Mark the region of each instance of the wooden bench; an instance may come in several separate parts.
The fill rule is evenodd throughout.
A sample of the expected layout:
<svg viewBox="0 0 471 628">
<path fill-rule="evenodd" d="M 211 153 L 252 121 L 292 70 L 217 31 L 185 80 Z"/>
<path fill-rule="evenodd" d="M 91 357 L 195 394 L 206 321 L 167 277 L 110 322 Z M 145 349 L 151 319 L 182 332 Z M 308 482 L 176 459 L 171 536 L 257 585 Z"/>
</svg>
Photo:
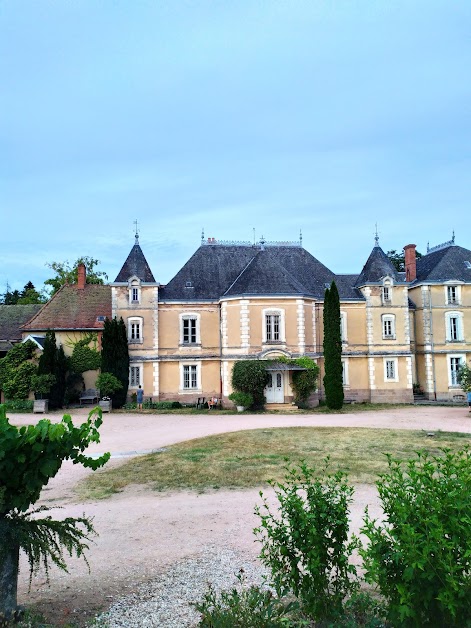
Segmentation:
<svg viewBox="0 0 471 628">
<path fill-rule="evenodd" d="M 97 389 L 91 388 L 84 391 L 80 394 L 79 401 L 80 405 L 87 403 L 93 404 L 94 402 L 98 403 L 100 399 L 100 391 Z"/>
</svg>

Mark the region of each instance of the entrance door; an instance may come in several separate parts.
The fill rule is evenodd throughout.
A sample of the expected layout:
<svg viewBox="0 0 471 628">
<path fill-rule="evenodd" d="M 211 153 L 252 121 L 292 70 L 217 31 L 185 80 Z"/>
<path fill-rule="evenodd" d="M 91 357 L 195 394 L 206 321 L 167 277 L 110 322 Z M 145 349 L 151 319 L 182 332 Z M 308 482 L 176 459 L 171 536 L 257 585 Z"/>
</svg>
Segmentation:
<svg viewBox="0 0 471 628">
<path fill-rule="evenodd" d="M 283 379 L 282 372 L 278 371 L 272 371 L 268 373 L 269 379 L 268 383 L 264 390 L 264 393 L 266 397 L 267 403 L 284 403 L 284 394 Z"/>
</svg>

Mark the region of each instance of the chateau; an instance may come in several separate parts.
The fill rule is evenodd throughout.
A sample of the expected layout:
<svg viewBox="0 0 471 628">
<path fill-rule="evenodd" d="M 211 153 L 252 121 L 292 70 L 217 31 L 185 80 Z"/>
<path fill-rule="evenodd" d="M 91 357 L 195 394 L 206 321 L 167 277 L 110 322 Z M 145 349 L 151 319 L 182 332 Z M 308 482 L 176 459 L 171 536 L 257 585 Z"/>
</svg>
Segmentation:
<svg viewBox="0 0 471 628">
<path fill-rule="evenodd" d="M 303 248 L 302 242 L 269 243 L 262 239 L 258 244 L 226 242 L 203 238 L 198 249 L 166 286 L 157 282 L 135 235 L 135 242 L 115 281 L 108 285 L 86 284 L 86 268 L 80 265 L 77 284 L 64 286 L 26 322 L 18 323 L 20 337 L 33 339 L 41 350 L 46 330 L 53 328 L 67 355 L 79 338 L 96 337 L 98 349 L 105 317 L 122 317 L 127 326 L 130 358 L 129 394 L 142 385 L 146 396 L 157 400 L 177 400 L 190 404 L 201 398 L 216 397 L 226 403 L 231 390 L 231 373 L 235 360 L 248 359 L 269 361 L 270 382 L 265 391 L 268 403 L 281 404 L 293 401 L 291 366 L 275 360 L 279 357 L 311 356 L 320 366 L 319 388 L 312 402 L 323 398 L 323 303 L 325 290 L 334 280 L 340 295 L 344 393 L 347 401 L 413 402 L 413 391 L 421 390 L 427 399 L 443 401 L 460 400 L 464 397 L 456 379 L 460 365 L 471 360 L 471 251 L 456 245 L 454 239 L 428 250 L 425 256 L 416 259 L 415 244 L 405 245 L 405 272 L 397 272 L 376 238 L 373 249 L 359 274 L 335 274 Z M 11 317 L 21 306 L 1 306 L 6 317 L 4 342 L 16 342 Z M 84 372 L 86 388 L 95 386 L 96 371 Z"/>
<path fill-rule="evenodd" d="M 194 254 L 167 285 L 158 284 L 137 240 L 111 287 L 111 315 L 123 318 L 127 325 L 130 357 L 130 393 L 143 385 L 146 397 L 194 402 L 201 397 L 217 397 L 226 402 L 231 390 L 231 373 L 234 362 L 243 359 L 270 360 L 270 382 L 265 391 L 268 403 L 288 403 L 293 400 L 290 366 L 275 361 L 278 356 L 297 357 L 303 355 L 311 356 L 320 366 L 318 398 L 323 398 L 323 302 L 325 289 L 335 280 L 340 296 L 345 398 L 349 400 L 379 402 L 413 402 L 413 388 L 421 388 L 428 399 L 445 400 L 460 399 L 463 394 L 456 379 L 460 364 L 471 359 L 471 251 L 456 245 L 454 239 L 428 251 L 422 258 L 416 259 L 414 244 L 405 245 L 406 272 L 397 272 L 377 240 L 361 272 L 356 275 L 335 274 L 303 248 L 302 243 L 271 243 L 261 240 L 258 244 L 221 242 L 211 238 L 204 240 Z"/>
</svg>

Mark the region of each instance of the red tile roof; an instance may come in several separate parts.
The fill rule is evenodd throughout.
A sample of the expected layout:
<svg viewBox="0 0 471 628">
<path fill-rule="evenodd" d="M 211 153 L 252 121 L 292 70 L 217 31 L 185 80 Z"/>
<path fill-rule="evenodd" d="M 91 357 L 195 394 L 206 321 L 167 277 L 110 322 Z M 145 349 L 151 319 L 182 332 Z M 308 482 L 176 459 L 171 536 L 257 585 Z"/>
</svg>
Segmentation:
<svg viewBox="0 0 471 628">
<path fill-rule="evenodd" d="M 75 285 L 64 285 L 41 309 L 31 320 L 22 327 L 22 331 L 40 331 L 49 329 L 60 330 L 78 330 L 99 329 L 103 328 L 103 319 L 98 321 L 98 317 L 106 317 L 111 318 L 111 287 L 107 285 L 86 284 L 84 288 L 80 289 Z"/>
</svg>

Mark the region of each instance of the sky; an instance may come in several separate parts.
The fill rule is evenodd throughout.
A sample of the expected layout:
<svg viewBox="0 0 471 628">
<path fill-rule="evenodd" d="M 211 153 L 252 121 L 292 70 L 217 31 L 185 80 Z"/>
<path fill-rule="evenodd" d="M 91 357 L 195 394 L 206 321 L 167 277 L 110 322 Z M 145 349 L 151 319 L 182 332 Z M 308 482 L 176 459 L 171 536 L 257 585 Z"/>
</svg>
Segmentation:
<svg viewBox="0 0 471 628">
<path fill-rule="evenodd" d="M 134 243 L 134 220 L 138 220 L 139 242 L 157 281 L 166 284 L 200 245 L 201 234 L 223 240 L 297 241 L 301 229 L 305 248 L 335 273 L 359 273 L 373 247 L 376 226 L 383 251 L 414 243 L 420 252 L 450 239 L 454 230 L 457 244 L 471 249 L 471 2 L 467 0 L 307 0 L 0 0 L 0 293 L 33 282 L 38 289 L 52 273 L 45 263 L 70 261 L 85 255 L 95 257 L 113 282 Z"/>
</svg>

